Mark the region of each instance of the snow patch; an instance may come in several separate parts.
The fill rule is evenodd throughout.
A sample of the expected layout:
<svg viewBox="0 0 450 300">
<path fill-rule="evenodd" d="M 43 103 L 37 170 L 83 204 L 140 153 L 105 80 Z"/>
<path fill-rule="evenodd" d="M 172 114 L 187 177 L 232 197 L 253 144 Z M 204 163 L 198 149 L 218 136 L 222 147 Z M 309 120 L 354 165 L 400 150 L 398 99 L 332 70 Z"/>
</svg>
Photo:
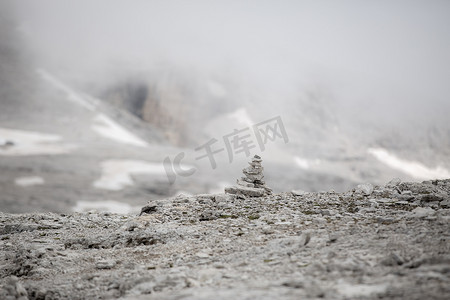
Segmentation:
<svg viewBox="0 0 450 300">
<path fill-rule="evenodd" d="M 250 127 L 254 125 L 254 124 L 247 112 L 248 111 L 244 108 L 242 107 L 238 109 L 235 112 L 228 114 L 228 118 L 229 117 L 236 120 L 240 125 L 248 126 Z"/>
<path fill-rule="evenodd" d="M 57 88 L 61 90 L 67 94 L 67 99 L 72 102 L 77 104 L 85 108 L 90 111 L 95 111 L 95 105 L 84 98 L 57 79 L 51 75 L 46 71 L 42 69 L 39 69 L 35 71 L 45 80 Z"/>
<path fill-rule="evenodd" d="M 380 148 L 368 148 L 368 153 L 372 155 L 381 162 L 392 168 L 403 172 L 415 178 L 427 180 L 428 179 L 443 179 L 450 178 L 450 172 L 446 169 L 439 166 L 433 169 L 426 166 L 420 163 L 421 162 L 403 160 L 389 153 L 386 149 Z"/>
<path fill-rule="evenodd" d="M 319 159 L 315 159 L 311 160 L 306 159 L 296 156 L 294 156 L 294 160 L 297 165 L 302 169 L 307 170 L 322 163 L 323 162 Z"/>
<path fill-rule="evenodd" d="M 296 164 L 302 169 L 306 170 L 310 168 L 310 162 L 308 160 L 301 158 L 297 156 L 295 156 L 294 159 Z"/>
<path fill-rule="evenodd" d="M 23 177 L 19 177 L 15 179 L 15 184 L 19 186 L 25 187 L 37 185 L 41 185 L 45 183 L 44 179 L 42 177 L 34 176 L 27 176 Z"/>
<path fill-rule="evenodd" d="M 110 118 L 103 114 L 98 114 L 95 118 L 92 127 L 93 130 L 99 134 L 105 137 L 122 143 L 129 144 L 141 147 L 148 147 L 147 143 L 134 135 L 115 122 Z M 88 100 L 93 98 L 87 96 L 83 96 L 73 90 L 64 84 L 46 71 L 38 68 L 37 72 L 42 78 L 54 86 L 67 94 L 67 98 L 68 100 L 81 106 L 92 112 L 96 111 L 96 105 L 94 100 Z"/>
<path fill-rule="evenodd" d="M 72 152 L 77 146 L 71 144 L 61 143 L 62 138 L 58 135 L 35 132 L 29 131 L 0 128 L 0 135 L 1 139 L 11 142 L 11 145 L 4 145 L 0 147 L 0 155 L 9 156 L 46 155 L 66 154 Z"/>
<path fill-rule="evenodd" d="M 134 160 L 109 160 L 101 162 L 102 173 L 101 178 L 97 180 L 92 185 L 97 188 L 116 191 L 123 189 L 124 187 L 134 185 L 133 180 L 130 174 L 146 173 L 150 174 L 165 175 L 165 170 L 162 163 L 149 163 L 144 161 Z"/>
<path fill-rule="evenodd" d="M 98 114 L 94 119 L 94 124 L 92 125 L 92 129 L 99 134 L 105 137 L 119 142 L 136 146 L 141 147 L 146 147 L 150 145 L 143 140 L 134 135 L 130 132 L 115 122 L 110 118 L 103 114 Z"/>
<path fill-rule="evenodd" d="M 377 293 L 381 293 L 385 292 L 387 288 L 387 284 L 370 285 L 366 284 L 351 284 L 342 282 L 341 281 L 337 287 L 339 293 L 347 297 L 358 297 L 369 296 L 372 294 Z"/>
<path fill-rule="evenodd" d="M 128 204 L 110 200 L 104 201 L 94 201 L 96 202 L 88 201 L 78 201 L 75 207 L 71 208 L 75 212 L 86 212 L 91 210 L 95 210 L 103 212 L 109 212 L 114 213 L 127 214 L 133 212 L 139 212 L 139 208 L 133 207 Z"/>
</svg>

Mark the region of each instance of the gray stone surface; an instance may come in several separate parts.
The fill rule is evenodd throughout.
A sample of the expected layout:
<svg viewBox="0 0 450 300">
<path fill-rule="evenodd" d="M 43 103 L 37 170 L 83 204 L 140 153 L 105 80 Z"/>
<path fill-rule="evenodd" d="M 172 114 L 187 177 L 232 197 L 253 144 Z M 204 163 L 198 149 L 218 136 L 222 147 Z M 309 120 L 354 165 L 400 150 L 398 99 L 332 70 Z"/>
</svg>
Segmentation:
<svg viewBox="0 0 450 300">
<path fill-rule="evenodd" d="M 397 185 L 374 186 L 374 192 L 369 196 L 354 190 L 342 193 L 330 192 L 294 194 L 290 192 L 256 197 L 238 197 L 228 194 L 186 196 L 182 195 L 158 201 L 156 210 L 139 216 L 97 212 L 68 214 L 38 213 L 17 215 L 0 213 L 0 299 L 231 299 L 447 299 L 450 294 L 450 210 L 441 206 L 430 207 L 430 196 L 448 197 L 450 190 L 450 179 L 430 182 L 416 183 L 403 182 Z M 404 191 L 413 198 L 399 202 L 398 198 Z"/>
<path fill-rule="evenodd" d="M 360 191 L 366 195 L 371 195 L 374 189 L 373 185 L 369 183 L 364 183 L 366 184 L 361 184 L 357 186 L 357 190 Z"/>
</svg>

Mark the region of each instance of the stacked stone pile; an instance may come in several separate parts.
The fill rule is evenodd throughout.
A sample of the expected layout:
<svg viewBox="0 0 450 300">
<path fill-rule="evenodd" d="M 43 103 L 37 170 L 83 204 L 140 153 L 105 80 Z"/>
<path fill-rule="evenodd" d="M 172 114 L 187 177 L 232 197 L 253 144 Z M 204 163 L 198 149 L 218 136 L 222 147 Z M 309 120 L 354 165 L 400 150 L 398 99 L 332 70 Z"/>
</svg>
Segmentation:
<svg viewBox="0 0 450 300">
<path fill-rule="evenodd" d="M 245 176 L 237 180 L 237 186 L 229 187 L 225 189 L 225 193 L 239 195 L 237 196 L 259 197 L 272 194 L 272 190 L 265 185 L 264 177 L 263 172 L 263 168 L 261 164 L 262 160 L 260 156 L 255 155 L 249 163 L 249 167 L 242 169 Z"/>
</svg>

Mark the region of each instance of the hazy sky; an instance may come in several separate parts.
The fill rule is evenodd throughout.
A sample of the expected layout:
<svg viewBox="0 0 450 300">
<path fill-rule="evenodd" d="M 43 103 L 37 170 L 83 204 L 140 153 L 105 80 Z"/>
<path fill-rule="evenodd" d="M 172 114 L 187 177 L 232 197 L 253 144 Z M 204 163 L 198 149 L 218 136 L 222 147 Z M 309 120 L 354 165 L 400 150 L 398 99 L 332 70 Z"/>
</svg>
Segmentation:
<svg viewBox="0 0 450 300">
<path fill-rule="evenodd" d="M 450 82 L 450 1 L 395 1 L 214 1 L 84 0 L 65 1 L 51 0 L 21 0 L 16 2 L 20 22 L 19 31 L 26 35 L 35 52 L 40 54 L 40 64 L 57 67 L 62 70 L 88 78 L 97 76 L 112 66 L 119 68 L 151 68 L 157 61 L 207 72 L 220 70 L 238 73 L 244 84 L 258 84 L 275 94 L 294 94 L 302 84 L 315 84 L 324 86 L 340 98 L 345 98 L 351 106 L 356 101 L 394 101 L 400 106 L 413 102 L 431 103 L 449 108 Z"/>
</svg>

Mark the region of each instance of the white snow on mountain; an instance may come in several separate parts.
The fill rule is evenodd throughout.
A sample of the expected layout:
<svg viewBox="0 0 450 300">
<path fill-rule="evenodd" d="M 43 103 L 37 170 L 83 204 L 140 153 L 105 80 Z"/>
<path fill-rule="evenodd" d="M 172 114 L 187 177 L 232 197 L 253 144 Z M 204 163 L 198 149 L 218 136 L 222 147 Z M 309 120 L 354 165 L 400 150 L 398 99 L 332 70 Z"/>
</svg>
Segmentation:
<svg viewBox="0 0 450 300">
<path fill-rule="evenodd" d="M 0 155 L 7 156 L 16 156 L 39 155 L 46 155 L 67 154 L 78 147 L 75 145 L 61 142 L 62 138 L 59 135 L 13 129 L 0 128 L 0 136 L 2 140 L 9 141 L 11 145 L 5 144 L 0 147 Z"/>
<path fill-rule="evenodd" d="M 140 208 L 134 207 L 126 203 L 110 200 L 103 201 L 98 201 L 94 202 L 90 201 L 78 201 L 76 205 L 71 209 L 75 212 L 84 212 L 92 210 L 103 212 L 126 214 L 133 212 L 139 212 Z"/>
<path fill-rule="evenodd" d="M 90 111 L 94 111 L 96 110 L 95 103 L 91 103 L 91 102 L 80 95 L 55 77 L 45 70 L 41 69 L 37 69 L 36 72 L 45 80 L 58 89 L 61 90 L 67 94 L 67 100 L 68 100 L 81 106 L 85 108 Z"/>
<path fill-rule="evenodd" d="M 165 170 L 162 163 L 154 163 L 138 160 L 106 160 L 101 163 L 102 174 L 100 178 L 93 183 L 93 186 L 97 188 L 115 191 L 121 190 L 127 186 L 131 186 L 134 184 L 130 174 L 153 174 L 165 176 Z"/>
<path fill-rule="evenodd" d="M 239 125 L 248 126 L 250 127 L 254 125 L 254 124 L 247 112 L 246 108 L 242 107 L 229 114 L 228 115 L 229 118 L 239 123 Z"/>
<path fill-rule="evenodd" d="M 136 146 L 141 147 L 146 147 L 150 145 L 143 140 L 133 134 L 115 122 L 110 118 L 103 114 L 99 114 L 95 117 L 91 128 L 96 132 L 101 135 L 105 137 L 119 142 Z"/>
<path fill-rule="evenodd" d="M 41 185 L 45 183 L 44 179 L 42 177 L 36 176 L 26 176 L 22 177 L 19 177 L 14 180 L 15 184 L 19 186 L 25 187 L 37 185 Z"/>
<path fill-rule="evenodd" d="M 130 132 L 109 117 L 102 113 L 100 113 L 93 119 L 92 129 L 97 133 L 102 136 L 115 141 L 140 147 L 147 147 L 148 143 Z M 61 90 L 67 94 L 67 100 L 77 104 L 92 112 L 98 111 L 95 99 L 91 97 L 86 97 L 70 88 L 48 72 L 42 69 L 38 69 L 37 72 L 42 78 L 58 89 Z"/>
<path fill-rule="evenodd" d="M 306 170 L 310 168 L 310 162 L 307 160 L 296 156 L 295 158 L 294 156 L 294 159 L 297 165 L 298 166 L 302 169 Z"/>
<path fill-rule="evenodd" d="M 415 178 L 420 179 L 441 179 L 450 178 L 450 172 L 446 169 L 439 166 L 435 168 L 430 168 L 426 166 L 419 162 L 414 161 L 410 161 L 399 158 L 394 155 L 390 153 L 385 149 L 381 148 L 368 148 L 368 153 L 372 155 L 381 162 L 392 168 L 403 172 Z"/>
</svg>

